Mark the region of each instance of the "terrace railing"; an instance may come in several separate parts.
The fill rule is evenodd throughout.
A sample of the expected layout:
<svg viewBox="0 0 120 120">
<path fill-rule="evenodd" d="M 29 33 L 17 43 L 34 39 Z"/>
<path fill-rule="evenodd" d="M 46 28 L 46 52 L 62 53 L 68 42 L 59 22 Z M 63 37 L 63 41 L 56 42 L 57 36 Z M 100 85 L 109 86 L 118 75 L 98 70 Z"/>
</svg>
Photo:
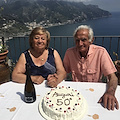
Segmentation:
<svg viewBox="0 0 120 120">
<path fill-rule="evenodd" d="M 29 43 L 28 36 L 24 36 L 26 37 L 12 37 L 6 38 L 2 37 L 0 38 L 0 42 L 2 42 L 2 43 L 7 45 L 8 46 L 9 54 L 8 52 L 8 57 L 7 61 L 9 66 L 10 76 L 10 78 L 8 74 L 9 80 L 11 80 L 12 71 L 14 67 L 14 66 L 18 60 L 21 53 L 27 49 L 29 48 Z M 119 59 L 120 51 L 120 36 L 95 36 L 94 41 L 93 45 L 94 44 L 99 45 L 105 47 L 110 55 L 113 61 L 117 59 Z M 74 40 L 72 36 L 51 36 L 50 47 L 51 47 L 57 50 L 59 53 L 62 59 L 64 58 L 64 55 L 67 49 L 74 46 L 75 45 Z M 2 81 L 0 81 L 0 83 L 4 83 L 6 81 L 4 80 Z M 0 73 L 1 74 L 3 75 L 3 73 Z M 104 77 L 103 80 L 104 82 L 106 79 L 104 81 Z"/>
<path fill-rule="evenodd" d="M 29 48 L 29 40 L 28 36 L 24 36 L 26 37 L 15 37 L 3 38 L 2 36 L 2 42 L 7 45 L 9 50 L 8 57 L 9 59 L 13 60 L 14 63 L 16 63 L 19 58 L 20 54 L 24 51 Z M 120 36 L 95 36 L 94 38 L 94 42 L 93 44 L 99 45 L 105 47 L 109 53 L 112 59 L 112 60 L 119 59 L 120 49 Z M 75 45 L 74 40 L 72 36 L 51 36 L 50 47 L 51 47 L 57 50 L 61 56 L 62 60 L 64 57 L 65 51 L 69 48 Z M 112 53 L 114 52 L 115 54 Z"/>
</svg>

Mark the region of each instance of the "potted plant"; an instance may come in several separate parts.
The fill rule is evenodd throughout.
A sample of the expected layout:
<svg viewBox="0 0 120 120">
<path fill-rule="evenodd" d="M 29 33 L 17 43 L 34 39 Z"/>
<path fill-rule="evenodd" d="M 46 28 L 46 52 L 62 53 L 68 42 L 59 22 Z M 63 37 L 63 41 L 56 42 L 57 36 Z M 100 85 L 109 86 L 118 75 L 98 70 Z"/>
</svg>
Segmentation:
<svg viewBox="0 0 120 120">
<path fill-rule="evenodd" d="M 114 52 L 113 53 L 116 57 L 116 61 L 115 59 L 114 63 L 116 67 L 118 72 L 120 73 L 120 60 L 118 60 L 118 54 Z"/>
<path fill-rule="evenodd" d="M 1 84 L 10 80 L 10 72 L 9 67 L 6 61 L 6 58 L 9 51 L 8 52 L 8 48 L 5 44 L 3 45 L 1 41 L 0 46 L 0 84 Z"/>
<path fill-rule="evenodd" d="M 120 60 L 118 60 L 118 54 L 114 52 L 112 53 L 116 56 L 116 60 L 114 62 L 115 66 L 117 70 L 116 75 L 118 78 L 118 83 L 120 86 Z"/>
<path fill-rule="evenodd" d="M 6 58 L 9 51 L 8 52 L 8 48 L 5 44 L 4 46 L 1 42 L 0 47 L 0 63 L 4 61 L 5 61 Z"/>
</svg>

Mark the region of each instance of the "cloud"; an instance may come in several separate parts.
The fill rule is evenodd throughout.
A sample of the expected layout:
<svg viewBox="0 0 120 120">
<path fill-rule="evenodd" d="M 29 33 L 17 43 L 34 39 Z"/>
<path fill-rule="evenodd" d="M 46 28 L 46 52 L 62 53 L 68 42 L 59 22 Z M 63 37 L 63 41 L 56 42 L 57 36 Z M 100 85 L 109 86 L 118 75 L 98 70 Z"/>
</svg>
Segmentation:
<svg viewBox="0 0 120 120">
<path fill-rule="evenodd" d="M 65 0 L 68 1 L 79 2 L 89 2 L 93 0 Z"/>
<path fill-rule="evenodd" d="M 89 2 L 93 0 L 91 0 L 81 0 L 81 2 Z M 78 0 L 78 1 L 79 1 L 80 0 Z"/>
<path fill-rule="evenodd" d="M 113 11 L 111 12 L 116 11 L 120 11 L 120 0 L 65 0 L 67 1 L 78 2 L 82 2 L 87 5 L 90 4 L 94 5 L 98 5 L 100 8 L 108 11 Z"/>
<path fill-rule="evenodd" d="M 92 4 L 97 5 L 101 8 L 105 10 L 112 11 L 120 11 L 120 0 L 93 0 L 84 2 L 86 4 Z"/>
</svg>

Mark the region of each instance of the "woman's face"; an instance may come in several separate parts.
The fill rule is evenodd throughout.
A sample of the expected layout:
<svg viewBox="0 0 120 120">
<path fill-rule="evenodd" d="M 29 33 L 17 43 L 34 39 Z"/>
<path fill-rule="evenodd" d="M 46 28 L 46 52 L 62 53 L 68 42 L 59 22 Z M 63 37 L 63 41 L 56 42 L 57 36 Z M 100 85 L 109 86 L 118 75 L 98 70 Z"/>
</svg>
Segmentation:
<svg viewBox="0 0 120 120">
<path fill-rule="evenodd" d="M 38 50 L 39 49 L 45 49 L 47 45 L 47 39 L 46 34 L 37 34 L 39 35 L 35 35 L 33 38 L 33 48 Z"/>
</svg>

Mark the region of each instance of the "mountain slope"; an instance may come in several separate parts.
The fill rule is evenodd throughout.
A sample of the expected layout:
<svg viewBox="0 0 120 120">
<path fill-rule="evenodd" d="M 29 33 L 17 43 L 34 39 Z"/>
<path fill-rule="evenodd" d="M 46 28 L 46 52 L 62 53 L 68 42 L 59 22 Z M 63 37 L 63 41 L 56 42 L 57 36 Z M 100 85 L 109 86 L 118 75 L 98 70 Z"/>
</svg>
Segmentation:
<svg viewBox="0 0 120 120">
<path fill-rule="evenodd" d="M 20 27 L 22 31 L 24 28 L 25 32 L 27 29 L 26 24 L 26 22 L 28 26 L 28 23 L 35 22 L 40 25 L 45 25 L 52 24 L 71 23 L 80 22 L 85 20 L 89 20 L 103 17 L 111 15 L 108 11 L 105 11 L 101 9 L 97 6 L 93 5 L 85 5 L 81 2 L 71 2 L 56 0 L 16 0 L 6 0 L 6 2 L 2 3 L 1 6 L 3 9 L 0 13 L 1 18 L 0 23 L 0 27 L 3 27 L 3 24 L 7 25 L 9 24 L 11 25 L 12 23 L 12 27 L 19 30 L 19 27 Z M 18 27 L 16 26 L 20 26 Z"/>
</svg>

